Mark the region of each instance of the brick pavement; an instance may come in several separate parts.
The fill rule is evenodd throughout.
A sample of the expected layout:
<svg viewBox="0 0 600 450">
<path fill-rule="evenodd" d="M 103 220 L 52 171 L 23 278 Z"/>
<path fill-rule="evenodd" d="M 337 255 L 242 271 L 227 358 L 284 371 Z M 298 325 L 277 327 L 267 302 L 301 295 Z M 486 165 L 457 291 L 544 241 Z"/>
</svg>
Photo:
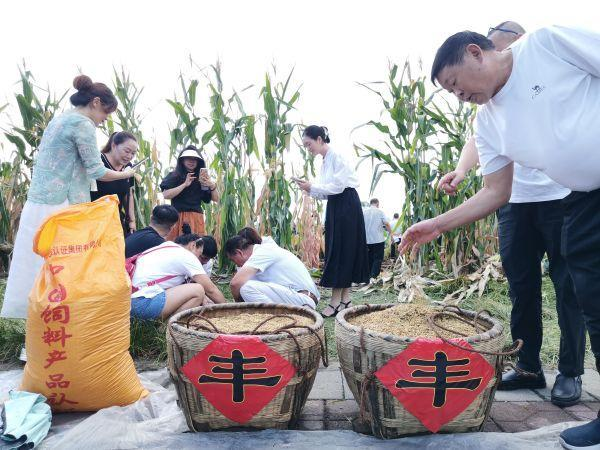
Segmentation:
<svg viewBox="0 0 600 450">
<path fill-rule="evenodd" d="M 560 408 L 550 403 L 550 390 L 554 381 L 555 371 L 546 371 L 548 388 L 541 390 L 497 391 L 488 421 L 483 431 L 517 432 L 530 430 L 561 422 L 578 421 L 587 421 L 595 418 L 600 406 L 600 376 L 595 370 L 587 369 L 583 378 L 583 388 L 582 403 L 571 407 Z M 345 381 L 338 362 L 332 362 L 328 368 L 320 368 L 297 428 L 304 430 L 352 429 L 352 420 L 359 416 L 359 407 Z"/>
</svg>

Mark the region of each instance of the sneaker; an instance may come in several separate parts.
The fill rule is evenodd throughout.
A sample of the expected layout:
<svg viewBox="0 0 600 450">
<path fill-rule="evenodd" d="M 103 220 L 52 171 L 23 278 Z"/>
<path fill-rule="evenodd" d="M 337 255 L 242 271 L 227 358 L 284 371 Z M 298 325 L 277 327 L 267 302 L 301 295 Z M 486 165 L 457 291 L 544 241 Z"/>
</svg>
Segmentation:
<svg viewBox="0 0 600 450">
<path fill-rule="evenodd" d="M 586 424 L 564 430 L 560 435 L 559 440 L 560 444 L 566 449 L 573 450 L 577 449 L 594 450 L 600 450 L 600 419 L 597 418 Z"/>
<path fill-rule="evenodd" d="M 21 349 L 20 353 L 19 358 L 20 361 L 27 362 L 27 360 L 26 349 L 24 345 Z"/>
</svg>

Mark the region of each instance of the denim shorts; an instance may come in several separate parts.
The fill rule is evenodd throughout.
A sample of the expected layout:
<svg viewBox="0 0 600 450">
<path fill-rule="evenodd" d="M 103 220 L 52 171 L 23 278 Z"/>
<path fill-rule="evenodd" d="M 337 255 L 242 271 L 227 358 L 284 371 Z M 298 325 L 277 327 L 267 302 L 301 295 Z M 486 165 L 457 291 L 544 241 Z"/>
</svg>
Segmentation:
<svg viewBox="0 0 600 450">
<path fill-rule="evenodd" d="M 133 317 L 145 320 L 150 320 L 159 318 L 166 302 L 166 292 L 164 291 L 151 298 L 143 297 L 136 297 L 131 299 L 131 310 L 130 315 Z"/>
</svg>

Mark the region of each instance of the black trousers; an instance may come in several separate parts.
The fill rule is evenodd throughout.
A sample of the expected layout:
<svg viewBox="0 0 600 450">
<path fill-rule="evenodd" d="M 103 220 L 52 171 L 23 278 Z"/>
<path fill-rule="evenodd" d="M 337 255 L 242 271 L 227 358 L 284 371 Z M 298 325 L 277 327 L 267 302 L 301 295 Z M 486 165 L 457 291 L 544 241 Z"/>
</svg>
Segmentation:
<svg viewBox="0 0 600 450">
<path fill-rule="evenodd" d="M 568 270 L 573 282 L 577 299 L 582 309 L 586 325 L 590 338 L 592 351 L 596 359 L 596 366 L 600 367 L 600 207 L 600 189 L 589 192 L 573 192 L 563 200 L 564 212 L 564 219 L 562 231 L 562 253 L 566 261 Z"/>
<path fill-rule="evenodd" d="M 563 209 L 561 200 L 528 203 L 510 203 L 499 209 L 498 214 L 499 223 L 498 230 L 501 257 L 503 266 L 509 285 L 509 294 L 513 305 L 511 313 L 511 332 L 513 339 L 521 339 L 525 342 L 518 356 L 518 366 L 525 370 L 534 372 L 541 369 L 540 354 L 542 335 L 541 261 L 545 252 L 549 261 L 549 274 L 555 289 L 558 320 L 561 332 L 558 370 L 566 376 L 577 376 L 582 374 L 585 351 L 585 333 L 583 316 L 576 297 L 573 283 L 569 274 L 566 261 L 561 255 L 561 231 L 563 223 Z"/>
<path fill-rule="evenodd" d="M 382 243 L 367 244 L 368 252 L 368 262 L 370 273 L 370 278 L 376 278 L 380 274 L 381 270 L 381 266 L 383 261 L 385 245 L 385 242 L 380 242 Z"/>
</svg>

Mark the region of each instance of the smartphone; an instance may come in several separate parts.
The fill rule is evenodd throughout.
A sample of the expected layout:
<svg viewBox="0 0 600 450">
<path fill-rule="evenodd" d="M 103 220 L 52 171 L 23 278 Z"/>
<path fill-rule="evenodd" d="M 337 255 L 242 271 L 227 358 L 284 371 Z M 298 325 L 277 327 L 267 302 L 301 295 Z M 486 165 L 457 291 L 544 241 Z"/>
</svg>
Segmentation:
<svg viewBox="0 0 600 450">
<path fill-rule="evenodd" d="M 206 168 L 200 168 L 200 174 L 206 176 L 208 176 L 208 169 Z"/>
<path fill-rule="evenodd" d="M 143 163 L 149 159 L 149 157 L 146 157 L 146 158 L 142 160 L 137 162 L 138 163 L 133 164 L 131 168 L 134 169 L 135 169 Z"/>
</svg>

